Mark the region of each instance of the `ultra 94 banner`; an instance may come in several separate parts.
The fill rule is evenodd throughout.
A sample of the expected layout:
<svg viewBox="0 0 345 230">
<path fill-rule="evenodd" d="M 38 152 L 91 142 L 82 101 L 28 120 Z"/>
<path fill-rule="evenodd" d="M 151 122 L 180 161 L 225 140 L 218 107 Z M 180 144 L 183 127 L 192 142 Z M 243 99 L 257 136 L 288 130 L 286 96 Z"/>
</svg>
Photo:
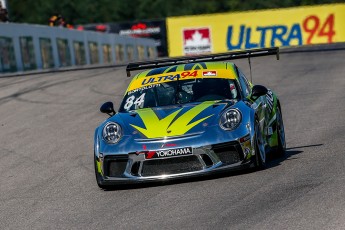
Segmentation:
<svg viewBox="0 0 345 230">
<path fill-rule="evenodd" d="M 257 48 L 277 46 L 291 46 L 311 44 L 316 44 L 340 42 L 345 42 L 345 4 L 333 4 L 326 5 L 290 8 L 275 10 L 251 11 L 247 12 L 206 15 L 186 17 L 167 18 L 168 36 L 169 56 L 173 56 L 190 55 L 223 52 L 231 50 Z"/>
</svg>

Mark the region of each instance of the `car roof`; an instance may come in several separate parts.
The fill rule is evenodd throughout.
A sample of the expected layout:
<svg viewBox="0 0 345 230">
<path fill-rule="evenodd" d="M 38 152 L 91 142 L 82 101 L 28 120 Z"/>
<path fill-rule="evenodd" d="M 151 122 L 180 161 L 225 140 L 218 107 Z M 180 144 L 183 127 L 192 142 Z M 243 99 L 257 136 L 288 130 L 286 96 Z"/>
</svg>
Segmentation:
<svg viewBox="0 0 345 230">
<path fill-rule="evenodd" d="M 237 74 L 235 64 L 231 62 L 200 62 L 196 63 L 191 63 L 185 64 L 175 65 L 164 67 L 156 68 L 144 71 L 135 75 L 132 80 L 128 87 L 127 91 L 137 89 L 146 86 L 169 81 L 174 81 L 171 79 L 177 79 L 181 80 L 195 78 L 213 77 L 220 78 L 233 79 L 237 79 Z M 213 76 L 211 75 L 216 74 Z"/>
</svg>

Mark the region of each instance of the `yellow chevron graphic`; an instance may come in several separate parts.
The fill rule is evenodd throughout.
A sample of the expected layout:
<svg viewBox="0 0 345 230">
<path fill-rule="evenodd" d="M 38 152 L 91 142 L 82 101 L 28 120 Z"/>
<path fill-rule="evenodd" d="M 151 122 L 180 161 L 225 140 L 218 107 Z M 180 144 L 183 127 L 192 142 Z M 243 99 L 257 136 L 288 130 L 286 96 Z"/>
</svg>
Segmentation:
<svg viewBox="0 0 345 230">
<path fill-rule="evenodd" d="M 149 108 L 136 111 L 141 118 L 146 128 L 144 128 L 131 124 L 130 125 L 141 133 L 148 138 L 156 138 L 182 135 L 186 133 L 191 129 L 200 123 L 212 116 L 213 114 L 200 119 L 191 123 L 189 122 L 192 120 L 199 114 L 207 108 L 211 106 L 217 102 L 213 102 L 208 101 L 200 104 L 192 108 L 186 112 L 177 119 L 173 121 L 176 116 L 181 112 L 182 108 L 170 114 L 163 119 L 159 119 L 153 110 Z"/>
</svg>

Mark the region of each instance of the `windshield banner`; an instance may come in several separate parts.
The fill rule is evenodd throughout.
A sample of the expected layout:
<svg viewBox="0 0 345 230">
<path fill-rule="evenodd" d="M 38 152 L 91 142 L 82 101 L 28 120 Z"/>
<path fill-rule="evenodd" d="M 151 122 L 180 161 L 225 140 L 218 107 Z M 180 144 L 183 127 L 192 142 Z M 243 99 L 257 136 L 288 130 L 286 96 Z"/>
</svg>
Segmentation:
<svg viewBox="0 0 345 230">
<path fill-rule="evenodd" d="M 211 70 L 206 69 L 202 70 L 197 70 L 183 71 L 171 73 L 167 73 L 150 76 L 145 77 L 141 77 L 132 81 L 130 85 L 127 90 L 128 94 L 131 94 L 133 90 L 136 91 L 140 89 L 146 89 L 154 87 L 154 85 L 167 82 L 181 80 L 187 80 L 199 78 L 216 78 L 235 79 L 236 77 L 235 72 L 231 69 L 225 69 Z"/>
</svg>

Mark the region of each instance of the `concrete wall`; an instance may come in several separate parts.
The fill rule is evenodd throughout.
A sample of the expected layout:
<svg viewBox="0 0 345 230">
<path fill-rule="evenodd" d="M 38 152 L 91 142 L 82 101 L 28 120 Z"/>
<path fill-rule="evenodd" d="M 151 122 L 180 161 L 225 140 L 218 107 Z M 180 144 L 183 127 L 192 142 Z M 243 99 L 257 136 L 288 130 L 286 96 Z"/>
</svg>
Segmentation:
<svg viewBox="0 0 345 230">
<path fill-rule="evenodd" d="M 41 69 L 54 69 L 63 67 L 89 65 L 112 64 L 120 64 L 138 60 L 155 59 L 157 56 L 156 46 L 153 40 L 123 36 L 115 34 L 105 34 L 97 32 L 72 30 L 64 28 L 52 27 L 36 25 L 8 23 L 0 23 L 0 73 L 32 70 Z"/>
</svg>

